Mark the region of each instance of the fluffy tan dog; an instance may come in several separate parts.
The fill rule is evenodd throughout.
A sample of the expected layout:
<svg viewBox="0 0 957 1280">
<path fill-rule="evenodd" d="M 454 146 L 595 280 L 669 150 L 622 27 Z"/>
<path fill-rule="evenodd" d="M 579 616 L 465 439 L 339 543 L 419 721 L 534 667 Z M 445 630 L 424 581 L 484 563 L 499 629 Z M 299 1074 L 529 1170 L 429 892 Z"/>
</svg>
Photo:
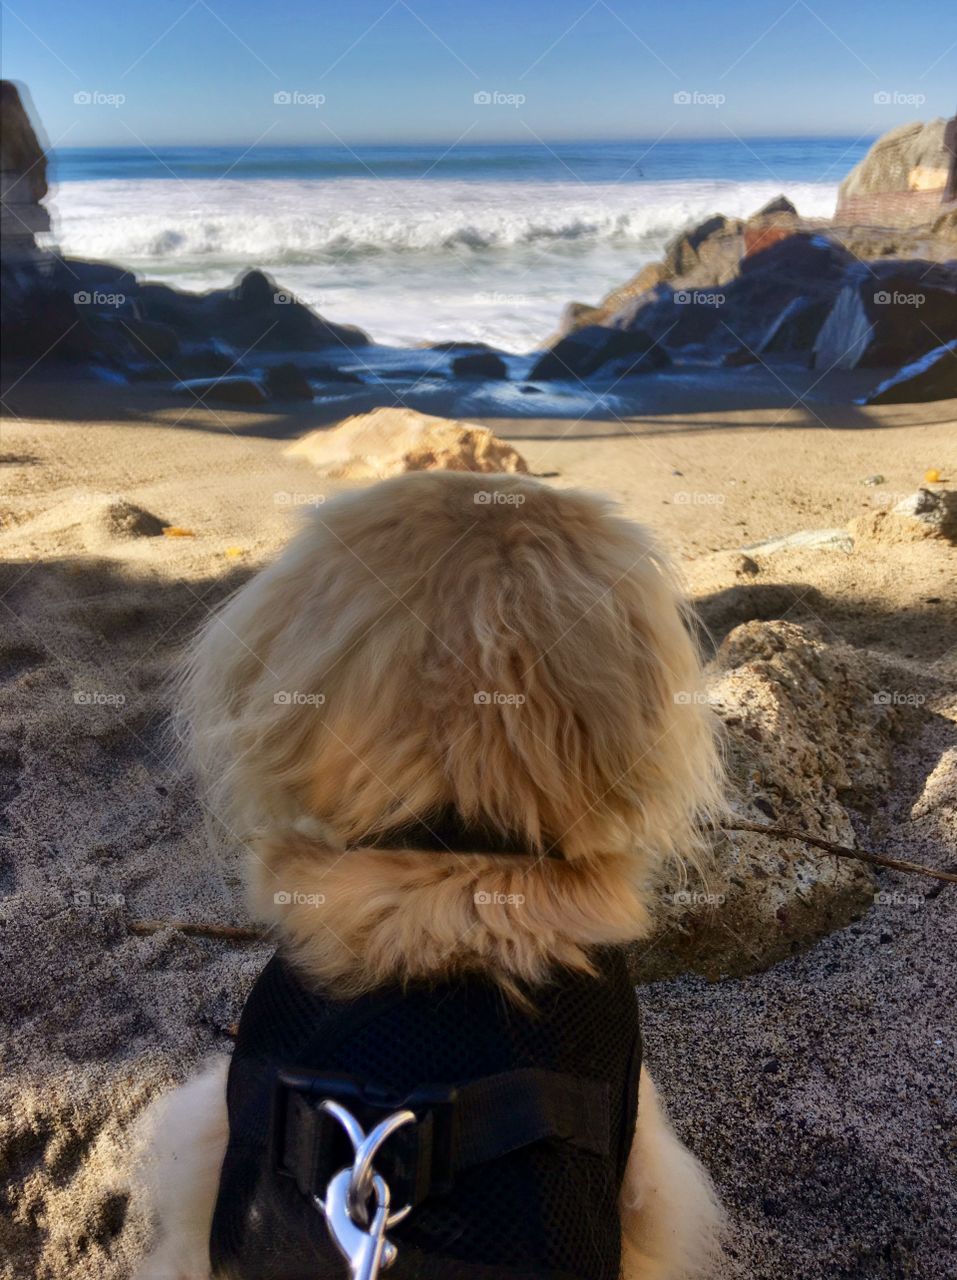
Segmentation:
<svg viewBox="0 0 957 1280">
<path fill-rule="evenodd" d="M 276 562 L 240 591 L 206 627 L 192 653 L 181 698 L 193 757 L 210 803 L 227 831 L 247 848 L 252 898 L 259 916 L 275 924 L 280 950 L 307 986 L 340 1001 L 388 988 L 460 981 L 481 973 L 517 1008 L 533 1006 L 557 973 L 589 974 L 595 952 L 648 934 L 656 872 L 697 859 L 701 818 L 714 810 L 720 780 L 711 722 L 699 689 L 698 658 L 669 565 L 651 536 L 587 493 L 552 490 L 526 477 L 418 472 L 345 494 L 319 509 Z M 715 1262 L 720 1215 L 707 1175 L 673 1133 L 643 1068 L 634 1135 L 619 1198 L 624 1280 L 679 1280 L 708 1273 Z M 222 1061 L 161 1103 L 149 1178 L 162 1236 L 141 1280 L 199 1280 L 210 1275 L 209 1235 L 228 1131 Z M 453 855 L 390 842 L 390 833 L 451 810 L 470 828 L 517 841 L 516 856 L 466 849 Z"/>
</svg>

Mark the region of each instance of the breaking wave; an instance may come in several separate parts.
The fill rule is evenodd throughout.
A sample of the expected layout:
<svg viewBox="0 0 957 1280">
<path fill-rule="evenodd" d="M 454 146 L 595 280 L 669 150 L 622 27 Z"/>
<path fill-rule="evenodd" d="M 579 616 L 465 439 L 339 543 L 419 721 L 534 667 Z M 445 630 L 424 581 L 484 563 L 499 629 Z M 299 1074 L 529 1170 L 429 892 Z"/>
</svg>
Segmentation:
<svg viewBox="0 0 957 1280">
<path fill-rule="evenodd" d="M 780 192 L 774 182 L 676 181 L 636 185 L 557 183 L 539 184 L 337 180 L 331 182 L 284 180 L 250 182 L 191 180 L 133 182 L 115 181 L 65 183 L 56 197 L 57 241 L 68 254 L 136 264 L 209 260 L 279 266 L 370 255 L 483 253 L 522 248 L 585 250 L 603 245 L 656 247 L 680 229 L 715 212 L 745 217 Z M 836 187 L 832 184 L 796 183 L 787 191 L 803 215 L 827 217 L 833 212 Z"/>
</svg>

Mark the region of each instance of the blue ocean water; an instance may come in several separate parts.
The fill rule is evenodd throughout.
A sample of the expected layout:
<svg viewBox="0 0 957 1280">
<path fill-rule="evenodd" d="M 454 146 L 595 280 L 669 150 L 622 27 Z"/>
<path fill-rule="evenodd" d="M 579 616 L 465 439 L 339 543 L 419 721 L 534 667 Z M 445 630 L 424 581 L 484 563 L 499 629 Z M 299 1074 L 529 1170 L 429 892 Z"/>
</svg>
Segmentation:
<svg viewBox="0 0 957 1280">
<path fill-rule="evenodd" d="M 837 182 L 866 152 L 873 139 L 825 138 L 738 139 L 720 139 L 613 142 L 459 145 L 452 149 L 441 146 L 269 146 L 250 149 L 238 146 L 144 148 L 140 147 L 59 149 L 54 156 L 54 174 L 58 181 L 179 179 L 206 180 L 305 179 L 330 181 L 349 178 L 408 179 L 439 181 L 535 183 L 539 182 L 628 183 L 716 179 L 745 182 L 768 178 L 780 182 Z"/>
<path fill-rule="evenodd" d="M 659 255 L 670 236 L 716 212 L 745 217 L 782 192 L 808 217 L 831 216 L 838 183 L 867 150 L 871 140 L 843 138 L 729 139 L 457 146 L 212 147 L 61 149 L 52 156 L 54 239 L 71 254 L 119 262 L 146 276 L 196 290 L 227 284 L 249 267 L 265 268 L 297 296 L 335 320 L 360 324 L 379 341 L 409 343 L 449 339 L 482 339 L 514 351 L 531 349 L 554 328 L 568 300 L 593 302 Z"/>
</svg>

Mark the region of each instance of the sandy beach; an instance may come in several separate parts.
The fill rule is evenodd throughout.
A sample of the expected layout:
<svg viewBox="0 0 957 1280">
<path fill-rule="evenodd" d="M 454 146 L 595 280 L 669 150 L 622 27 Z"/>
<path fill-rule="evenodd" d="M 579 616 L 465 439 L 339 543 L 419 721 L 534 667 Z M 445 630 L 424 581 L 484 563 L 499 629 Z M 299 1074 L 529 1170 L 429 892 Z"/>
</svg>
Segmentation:
<svg viewBox="0 0 957 1280">
<path fill-rule="evenodd" d="M 172 928 L 139 937 L 127 928 L 133 920 L 202 920 L 249 925 L 235 863 L 213 855 L 203 814 L 168 733 L 166 682 L 181 650 L 211 608 L 282 546 L 302 510 L 334 491 L 306 462 L 282 456 L 288 442 L 320 421 L 312 406 L 286 413 L 191 409 L 159 390 L 65 382 L 16 388 L 2 433 L 1 770 L 5 964 L 0 981 L 4 1027 L 0 1135 L 6 1196 L 4 1277 L 126 1279 L 144 1248 L 146 1224 L 127 1198 L 129 1130 L 149 1097 L 231 1046 L 229 1031 L 270 946 L 190 937 Z M 727 1278 L 935 1278 L 955 1273 L 954 1088 L 954 888 L 882 871 L 879 900 L 860 920 L 763 973 L 715 983 L 689 976 L 641 990 L 647 1057 L 680 1134 L 713 1172 L 736 1229 Z M 957 475 L 957 401 L 874 409 L 829 406 L 663 413 L 614 421 L 488 421 L 549 484 L 597 489 L 658 531 L 675 556 L 715 644 L 738 622 L 773 617 L 815 626 L 879 660 L 922 699 L 918 729 L 894 747 L 894 783 L 858 831 L 862 843 L 885 854 L 953 868 L 957 830 L 957 556 L 944 539 L 751 554 L 759 571 L 742 582 L 733 552 L 782 534 L 842 527 L 915 491 L 932 469 L 946 482 Z M 144 508 L 181 536 L 137 537 L 115 517 L 121 502 Z"/>
</svg>

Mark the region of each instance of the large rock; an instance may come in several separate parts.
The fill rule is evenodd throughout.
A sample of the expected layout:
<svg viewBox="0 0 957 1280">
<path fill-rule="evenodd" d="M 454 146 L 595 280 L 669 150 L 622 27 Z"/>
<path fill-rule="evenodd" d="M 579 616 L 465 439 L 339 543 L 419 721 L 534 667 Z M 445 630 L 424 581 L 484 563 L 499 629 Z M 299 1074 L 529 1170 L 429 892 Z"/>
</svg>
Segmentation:
<svg viewBox="0 0 957 1280">
<path fill-rule="evenodd" d="M 640 329 L 622 330 L 593 325 L 578 330 L 559 341 L 539 358 L 528 375 L 531 380 L 544 381 L 557 381 L 583 379 L 598 372 L 603 366 L 624 360 L 630 373 L 645 372 L 664 367 L 672 362 L 656 340 Z M 618 369 L 619 376 L 625 370 Z"/>
<path fill-rule="evenodd" d="M 914 122 L 902 125 L 881 136 L 841 183 L 839 189 L 838 218 L 841 214 L 841 205 L 851 198 L 881 193 L 925 190 L 945 186 L 949 157 L 944 144 L 946 120 L 939 118 L 928 123 Z"/>
<path fill-rule="evenodd" d="M 23 103 L 17 86 L 11 81 L 0 81 L 0 256 L 4 264 L 33 260 L 38 256 L 34 234 L 50 230 L 50 217 L 42 202 L 47 194 L 46 157 Z"/>
<path fill-rule="evenodd" d="M 744 623 L 727 636 L 713 663 L 708 696 L 724 725 L 733 790 L 731 819 L 790 827 L 850 847 L 856 843 L 851 811 L 867 813 L 890 781 L 895 740 L 920 712 L 886 697 L 886 679 L 875 660 L 817 629 L 783 621 Z M 648 982 L 690 970 L 714 979 L 759 971 L 862 915 L 872 903 L 875 881 L 869 869 L 857 861 L 827 857 L 799 840 L 783 840 L 758 833 L 725 831 L 716 839 L 714 867 L 705 879 L 693 875 L 688 883 L 665 885 L 659 926 L 653 938 L 634 949 L 633 966 L 637 979 Z"/>
<path fill-rule="evenodd" d="M 409 409 L 382 408 L 349 418 L 336 428 L 317 430 L 303 437 L 285 451 L 287 456 L 303 458 L 332 479 L 377 479 L 409 471 L 446 470 L 492 473 L 525 473 L 528 469 L 526 462 L 514 448 L 498 438 L 487 427 L 426 415 Z"/>
<path fill-rule="evenodd" d="M 773 343 L 776 327 L 784 322 L 783 313 L 795 300 L 801 305 L 788 318 L 787 343 L 801 341 L 810 346 L 817 320 L 833 305 L 853 258 L 844 248 L 821 235 L 798 230 L 781 241 L 740 261 L 738 276 L 720 287 L 675 288 L 679 281 L 661 285 L 627 305 L 610 321 L 613 327 L 642 330 L 666 346 L 669 352 L 690 348 L 702 358 L 716 364 L 743 345 L 755 352 L 771 337 Z"/>
<path fill-rule="evenodd" d="M 740 220 L 730 218 L 716 213 L 689 231 L 681 233 L 670 242 L 666 249 L 664 262 L 669 278 L 686 277 L 702 285 L 728 278 L 728 272 L 732 271 L 741 255 L 739 238 L 743 225 Z"/>
<path fill-rule="evenodd" d="M 923 402 L 957 397 L 957 341 L 952 341 L 932 350 L 916 360 L 906 364 L 893 375 L 879 384 L 877 388 L 862 401 L 866 404 L 886 404 Z"/>
<path fill-rule="evenodd" d="M 814 344 L 813 365 L 824 369 L 893 366 L 915 359 L 957 337 L 957 263 L 931 264 L 918 260 L 879 262 L 860 267 L 849 276 Z"/>
<path fill-rule="evenodd" d="M 452 372 L 456 377 L 472 379 L 503 380 L 508 378 L 508 368 L 503 358 L 493 350 L 465 354 L 455 357 L 452 361 Z"/>
<path fill-rule="evenodd" d="M 314 390 L 306 374 L 294 362 L 286 361 L 273 366 L 267 370 L 265 377 L 266 388 L 273 398 L 286 401 L 311 401 L 314 397 Z"/>
<path fill-rule="evenodd" d="M 800 228 L 801 222 L 797 209 L 785 196 L 781 195 L 768 203 L 745 223 L 743 230 L 745 256 L 749 256 L 768 248 L 791 235 Z"/>
</svg>

